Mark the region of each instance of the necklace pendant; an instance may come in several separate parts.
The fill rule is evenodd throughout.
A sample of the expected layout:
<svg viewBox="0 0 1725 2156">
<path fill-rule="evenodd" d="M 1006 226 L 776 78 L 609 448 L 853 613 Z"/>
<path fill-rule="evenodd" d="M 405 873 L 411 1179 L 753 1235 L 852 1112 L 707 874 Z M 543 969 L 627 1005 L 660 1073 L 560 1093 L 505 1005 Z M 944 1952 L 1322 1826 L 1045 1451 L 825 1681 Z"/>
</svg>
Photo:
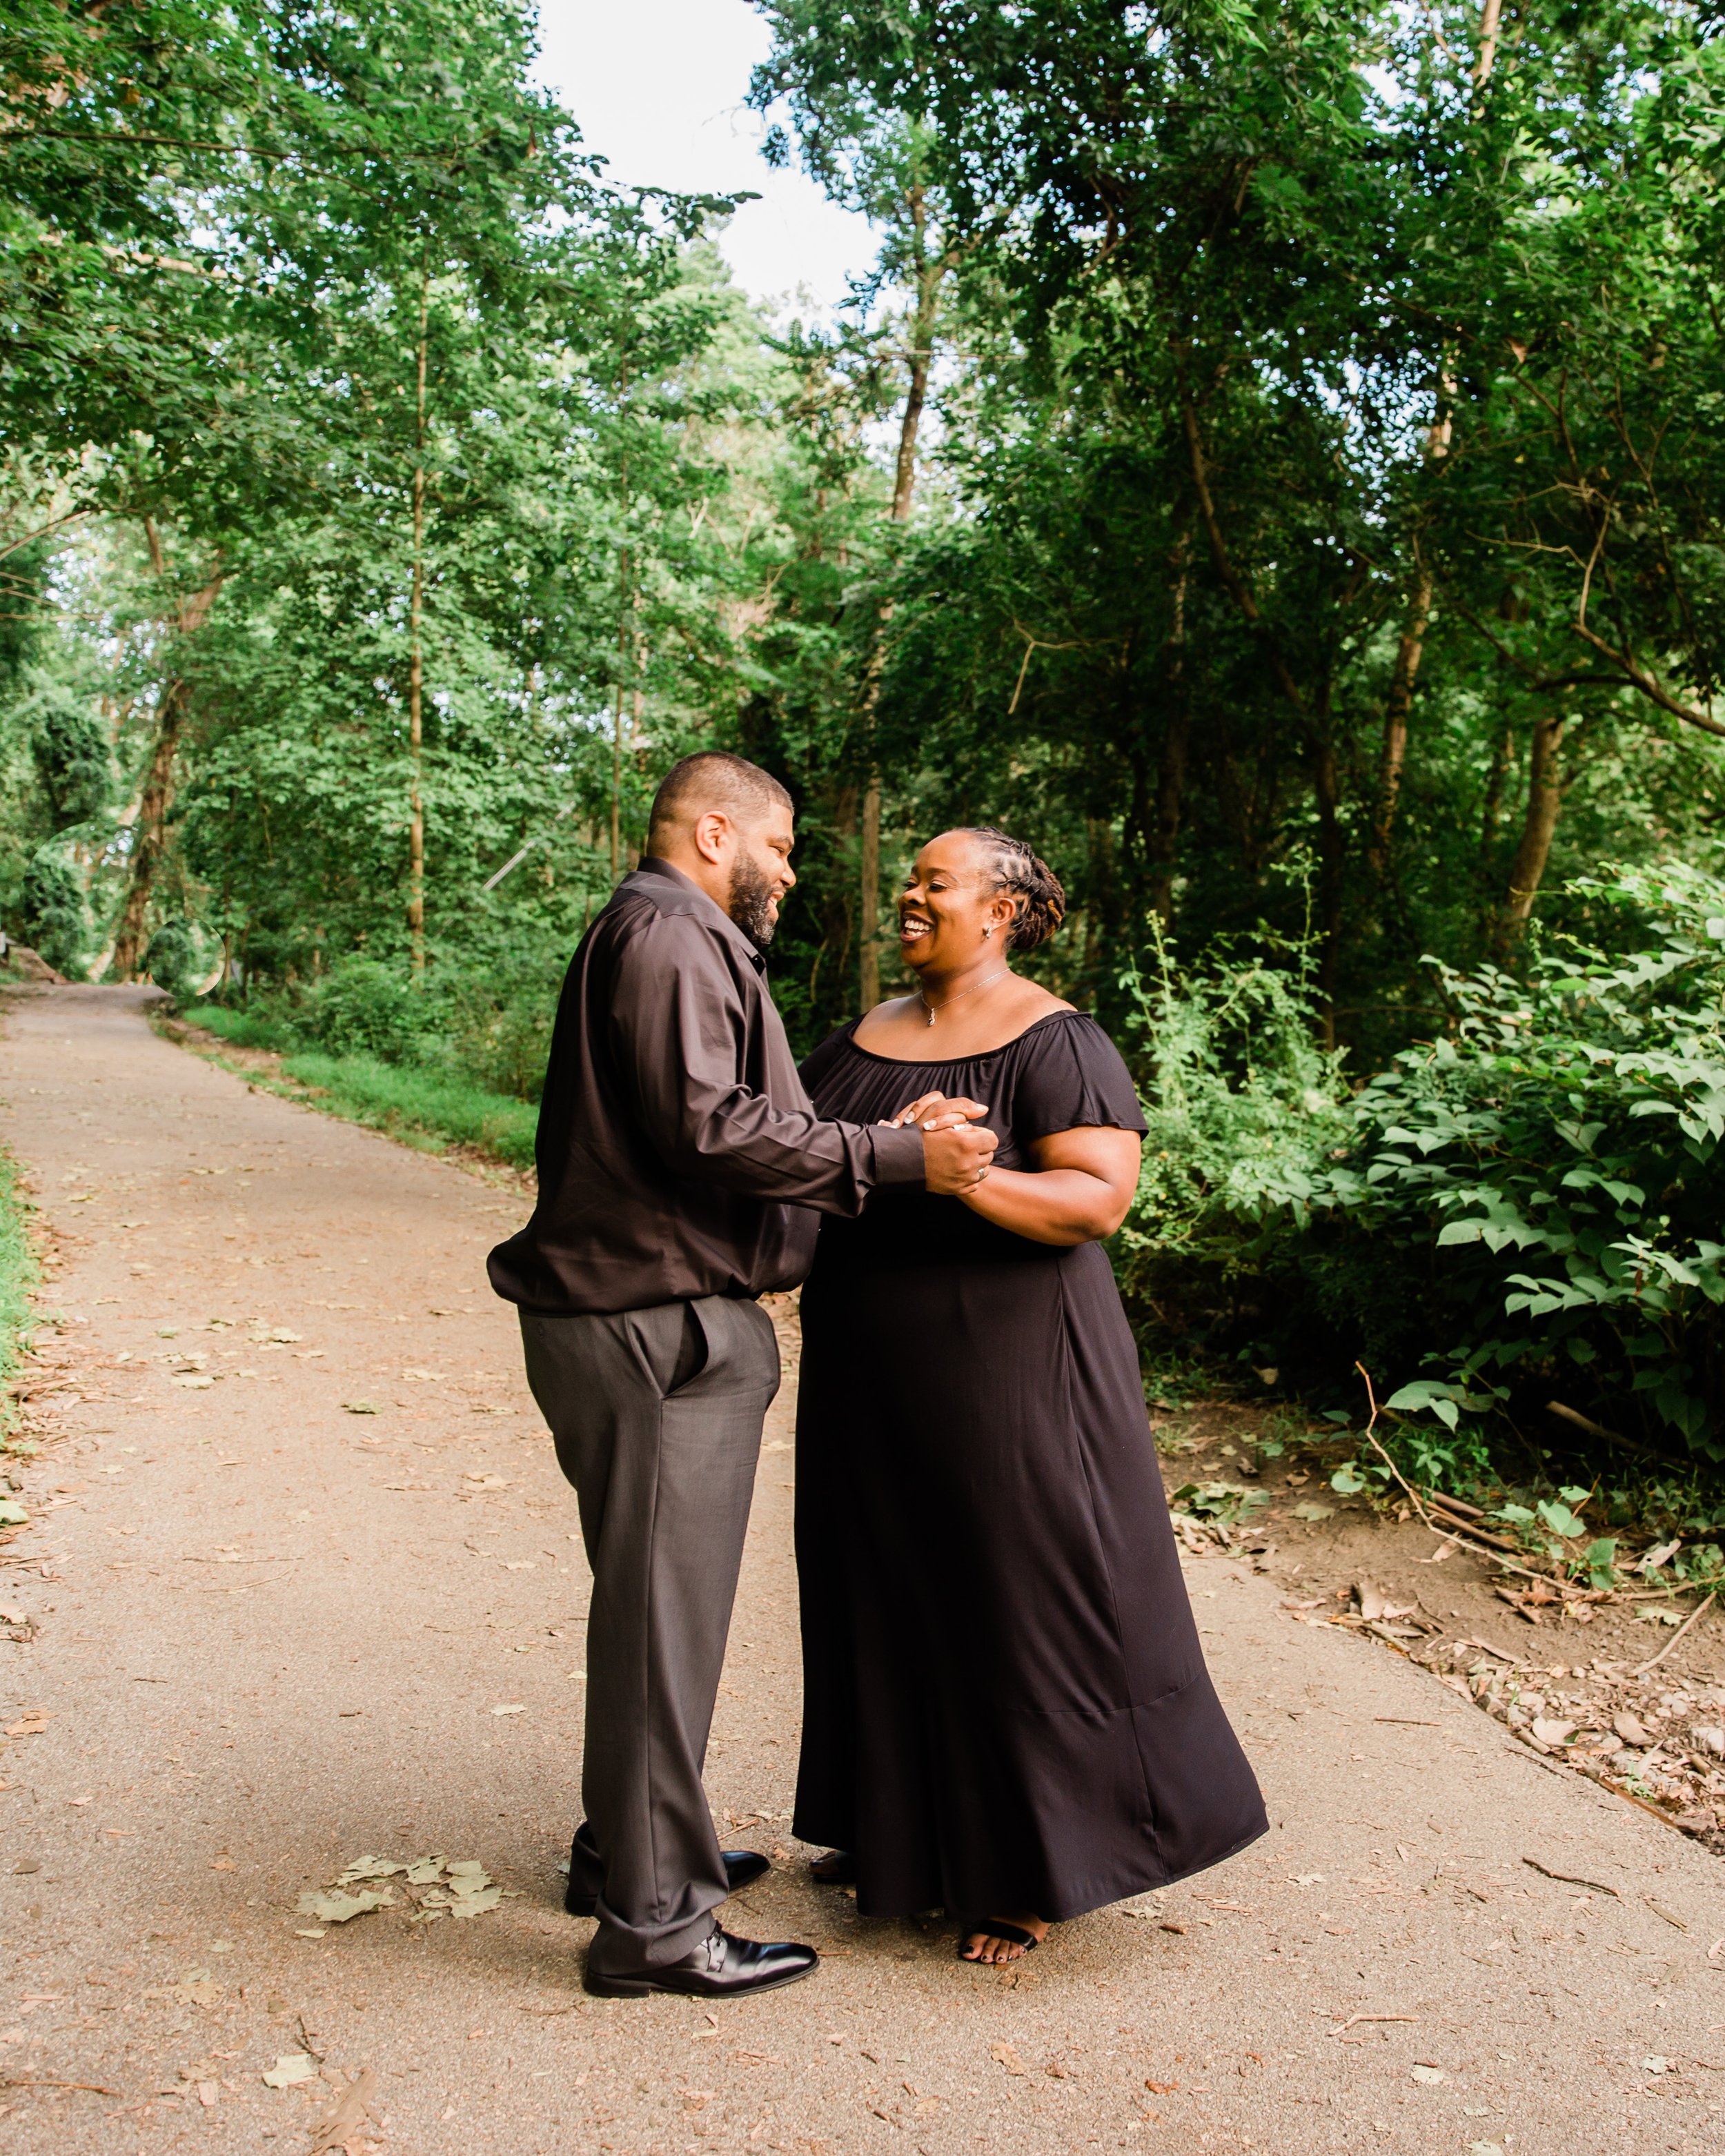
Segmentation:
<svg viewBox="0 0 1725 2156">
<path fill-rule="evenodd" d="M 926 1019 L 926 1026 L 932 1028 L 935 1021 L 935 1013 L 933 1009 L 927 1009 L 927 1014 Z"/>
</svg>

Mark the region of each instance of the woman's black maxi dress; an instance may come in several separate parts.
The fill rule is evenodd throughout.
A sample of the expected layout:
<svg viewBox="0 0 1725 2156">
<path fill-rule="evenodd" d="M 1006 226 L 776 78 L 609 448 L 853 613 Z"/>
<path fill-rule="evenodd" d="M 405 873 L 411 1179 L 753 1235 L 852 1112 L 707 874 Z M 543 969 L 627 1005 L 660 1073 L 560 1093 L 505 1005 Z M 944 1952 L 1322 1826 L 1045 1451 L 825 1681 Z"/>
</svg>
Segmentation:
<svg viewBox="0 0 1725 2156">
<path fill-rule="evenodd" d="M 803 1296 L 796 1518 L 804 1661 L 804 1721 L 794 1830 L 804 1840 L 855 1852 L 861 1912 L 891 1917 L 939 1907 L 965 1917 L 1030 1910 L 1053 1922 L 1214 1865 L 1266 1830 L 1262 1797 L 1205 1671 L 1167 1511 L 1132 1341 L 1103 1249 L 1042 1245 L 985 1222 L 956 1199 L 891 1188 L 875 1194 L 857 1220 L 825 1219 Z M 803 1075 L 821 1114 L 860 1123 L 879 1122 L 934 1087 L 988 1102 L 1000 1167 L 1032 1167 L 1031 1141 L 1078 1126 L 1145 1129 L 1126 1066 L 1094 1020 L 1066 1012 L 1047 1016 L 1002 1050 L 945 1063 L 908 1063 L 873 1055 L 842 1030 L 811 1056 Z"/>
</svg>

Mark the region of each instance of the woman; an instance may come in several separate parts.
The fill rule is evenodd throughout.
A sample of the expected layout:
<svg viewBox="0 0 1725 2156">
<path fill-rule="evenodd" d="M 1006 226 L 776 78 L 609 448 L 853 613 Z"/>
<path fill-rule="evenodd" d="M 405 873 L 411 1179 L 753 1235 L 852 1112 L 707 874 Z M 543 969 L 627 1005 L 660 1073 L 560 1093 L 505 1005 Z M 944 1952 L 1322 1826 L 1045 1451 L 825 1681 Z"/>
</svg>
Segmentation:
<svg viewBox="0 0 1725 2156">
<path fill-rule="evenodd" d="M 980 1112 L 1001 1140 L 991 1171 L 963 1199 L 885 1188 L 855 1220 L 826 1219 L 803 1301 L 797 1517 L 806 1707 L 794 1831 L 832 1850 L 814 1876 L 856 1886 L 860 1912 L 886 1917 L 942 1906 L 960 1920 L 962 1957 L 993 1964 L 1018 1958 L 1060 1921 L 1215 1864 L 1266 1830 L 1260 1794 L 1205 1673 L 1168 1519 L 1132 1341 L 1101 1241 L 1121 1225 L 1137 1183 L 1143 1122 L 1125 1065 L 1096 1022 L 1012 970 L 1008 954 L 1034 948 L 1060 924 L 1062 889 L 1029 847 L 991 829 L 947 831 L 922 850 L 899 901 L 901 951 L 919 985 L 834 1034 L 808 1060 L 803 1078 L 822 1114 L 858 1122 Z"/>
</svg>

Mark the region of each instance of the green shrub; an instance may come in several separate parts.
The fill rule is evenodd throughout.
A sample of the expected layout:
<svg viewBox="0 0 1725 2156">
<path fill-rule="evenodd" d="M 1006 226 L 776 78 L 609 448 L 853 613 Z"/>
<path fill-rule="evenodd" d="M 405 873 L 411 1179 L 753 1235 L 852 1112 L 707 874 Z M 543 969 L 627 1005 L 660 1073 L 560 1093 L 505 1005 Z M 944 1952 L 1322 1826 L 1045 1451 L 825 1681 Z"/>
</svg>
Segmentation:
<svg viewBox="0 0 1725 2156">
<path fill-rule="evenodd" d="M 341 958 L 305 992 L 293 1015 L 295 1031 L 336 1055 L 368 1055 L 384 1060 L 406 1063 L 417 1060 L 432 1032 L 432 1017 L 424 990 L 408 977 L 376 960 L 356 954 Z"/>
<path fill-rule="evenodd" d="M 1524 1392 L 1539 1406 L 1555 1392 L 1642 1440 L 1725 1461 L 1725 1368 L 1721 1360 L 1725 1255 L 1725 882 L 1678 866 L 1576 887 L 1627 916 L 1642 947 L 1620 957 L 1577 944 L 1534 957 L 1523 979 L 1491 968 L 1467 977 L 1438 969 L 1454 1018 L 1449 1034 L 1401 1055 L 1356 1096 L 1347 1157 L 1328 1166 L 1319 1208 L 1331 1232 L 1307 1271 L 1319 1275 L 1358 1244 L 1373 1268 L 1339 1296 L 1363 1331 L 1372 1303 L 1399 1304 L 1398 1336 L 1437 1371 L 1404 1384 L 1390 1404 L 1404 1410 L 1429 1409 L 1451 1428 Z"/>
<path fill-rule="evenodd" d="M 1163 971 L 1138 996 L 1149 1140 L 1139 1195 L 1119 1245 L 1124 1285 L 1162 1313 L 1178 1312 L 1217 1344 L 1335 1391 L 1360 1359 L 1403 1417 L 1402 1456 L 1440 1481 L 1478 1472 L 1483 1429 L 1506 1435 L 1553 1401 L 1669 1455 L 1725 1460 L 1725 881 L 1681 866 L 1574 886 L 1602 917 L 1622 920 L 1625 955 L 1574 943 L 1532 954 L 1524 973 L 1436 969 L 1450 1024 L 1347 1096 L 1336 1060 L 1311 1046 L 1309 990 L 1295 952 L 1280 973 L 1228 952 L 1181 982 Z"/>
<path fill-rule="evenodd" d="M 86 969 L 91 933 L 83 882 L 59 841 L 50 841 L 38 848 L 25 867 L 21 895 L 21 915 L 25 939 L 51 965 L 70 978 L 81 979 Z"/>
<path fill-rule="evenodd" d="M 1214 947 L 1201 965 L 1178 972 L 1158 933 L 1145 963 L 1120 978 L 1132 1007 L 1125 1046 L 1137 1069 L 1147 1132 L 1136 1199 L 1115 1245 L 1116 1265 L 1129 1300 L 1173 1320 L 1176 1331 L 1234 1329 L 1254 1317 L 1255 1289 L 1288 1235 L 1309 1223 L 1314 1201 L 1327 1190 L 1327 1156 L 1348 1140 L 1352 1127 L 1339 1055 L 1320 1049 L 1307 947 L 1268 938 L 1254 952 L 1231 942 Z"/>
</svg>

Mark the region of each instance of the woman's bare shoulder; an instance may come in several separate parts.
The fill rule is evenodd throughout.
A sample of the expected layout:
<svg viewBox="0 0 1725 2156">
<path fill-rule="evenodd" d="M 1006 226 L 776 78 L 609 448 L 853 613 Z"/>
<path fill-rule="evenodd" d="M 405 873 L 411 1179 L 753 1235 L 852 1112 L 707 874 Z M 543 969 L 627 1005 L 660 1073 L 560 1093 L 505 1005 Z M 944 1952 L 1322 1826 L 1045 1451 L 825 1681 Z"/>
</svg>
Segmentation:
<svg viewBox="0 0 1725 2156">
<path fill-rule="evenodd" d="M 858 1023 L 853 1038 L 861 1041 L 872 1033 L 891 1029 L 896 1022 L 921 1011 L 918 994 L 913 993 L 884 999 L 870 1009 Z"/>
<path fill-rule="evenodd" d="M 1032 1021 L 1057 1013 L 1076 1014 L 1076 1007 L 1037 983 L 1019 977 L 1016 984 L 1015 1000 L 1019 1008 L 1027 1014 Z"/>
</svg>

